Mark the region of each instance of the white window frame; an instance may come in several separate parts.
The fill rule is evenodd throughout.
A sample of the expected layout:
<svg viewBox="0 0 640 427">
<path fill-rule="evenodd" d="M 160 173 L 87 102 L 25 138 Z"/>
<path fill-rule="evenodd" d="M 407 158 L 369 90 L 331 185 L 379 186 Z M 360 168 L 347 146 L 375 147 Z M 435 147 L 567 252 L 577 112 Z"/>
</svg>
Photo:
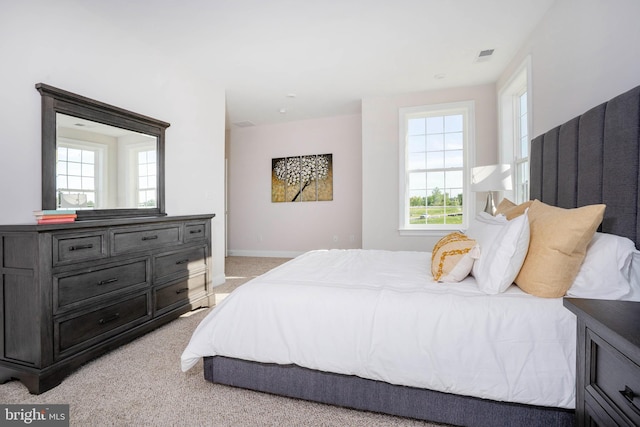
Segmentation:
<svg viewBox="0 0 640 427">
<path fill-rule="evenodd" d="M 155 199 L 156 205 L 152 207 L 157 207 L 158 180 L 157 159 L 157 149 L 155 146 L 151 149 L 147 148 L 141 148 L 134 151 L 136 172 L 137 179 L 136 182 L 136 207 L 148 207 L 146 206 L 141 206 L 140 195 L 141 190 L 146 192 L 152 190 L 155 192 Z M 156 158 L 154 164 L 156 168 L 156 172 L 153 176 L 156 178 L 153 187 L 140 188 L 139 182 L 139 178 L 141 178 L 140 169 L 139 154 L 143 152 L 147 153 L 149 152 L 153 152 Z M 148 179 L 149 176 L 148 173 L 144 176 Z"/>
<path fill-rule="evenodd" d="M 118 157 L 121 161 L 118 162 L 118 188 L 126 189 L 126 191 L 119 192 L 118 206 L 139 207 L 138 178 L 138 153 L 144 151 L 157 150 L 155 139 L 154 140 L 140 139 L 136 137 L 125 140 L 119 138 L 118 145 Z M 158 177 L 156 169 L 156 203 L 157 205 Z"/>
<path fill-rule="evenodd" d="M 470 197 L 471 193 L 469 189 L 471 164 L 470 159 L 474 158 L 475 136 L 475 101 L 463 101 L 459 102 L 408 107 L 399 109 L 399 235 L 429 235 L 440 236 L 449 232 L 468 228 L 472 202 Z M 462 224 L 410 224 L 409 206 L 410 192 L 407 165 L 408 148 L 407 125 L 410 118 L 420 116 L 438 116 L 462 113 L 463 117 L 463 194 L 463 219 Z"/>
<path fill-rule="evenodd" d="M 520 107 L 521 103 L 521 96 L 526 93 L 528 102 L 529 92 L 525 86 L 515 95 L 514 108 L 515 106 L 514 125 L 515 130 L 514 139 L 514 161 L 513 176 L 514 186 L 513 186 L 515 203 L 522 203 L 529 199 L 529 183 L 530 179 L 520 179 L 519 171 L 521 166 L 526 165 L 526 169 L 529 167 L 530 149 L 530 135 L 528 123 L 524 133 L 526 134 L 527 142 L 527 153 L 521 153 L 522 134 L 523 135 L 521 123 L 522 111 Z M 527 104 L 527 122 L 528 122 L 529 108 Z M 530 176 L 527 172 L 526 177 Z"/>
<path fill-rule="evenodd" d="M 104 144 L 89 141 L 79 140 L 63 137 L 58 137 L 57 142 L 58 146 L 63 147 L 89 151 L 93 151 L 95 153 L 94 162 L 94 180 L 95 204 L 94 209 L 99 208 L 105 205 L 105 201 L 104 199 L 106 192 L 105 166 L 108 161 L 107 155 L 108 147 Z"/>
<path fill-rule="evenodd" d="M 532 118 L 531 59 L 529 55 L 514 72 L 500 91 L 498 96 L 499 108 L 499 150 L 501 163 L 511 164 L 512 170 L 513 190 L 503 193 L 503 196 L 517 203 L 523 202 L 529 199 L 529 179 L 522 183 L 518 178 L 518 167 L 524 163 L 528 163 L 530 159 Z M 520 131 L 520 97 L 525 91 L 527 95 L 527 124 L 528 154 L 519 157 Z"/>
</svg>

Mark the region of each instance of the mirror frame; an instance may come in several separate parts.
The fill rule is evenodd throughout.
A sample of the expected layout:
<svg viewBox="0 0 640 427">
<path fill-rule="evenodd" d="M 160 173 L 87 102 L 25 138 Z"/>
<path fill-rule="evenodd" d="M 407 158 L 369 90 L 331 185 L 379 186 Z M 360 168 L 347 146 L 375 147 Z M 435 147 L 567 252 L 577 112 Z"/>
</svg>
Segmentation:
<svg viewBox="0 0 640 427">
<path fill-rule="evenodd" d="M 56 181 L 57 137 L 56 114 L 60 113 L 85 119 L 157 137 L 157 207 L 151 208 L 97 209 L 77 210 L 78 220 L 136 217 L 166 216 L 164 201 L 165 197 L 165 131 L 171 124 L 158 120 L 47 85 L 43 83 L 39 83 L 34 86 L 41 93 L 42 107 L 42 210 L 57 210 L 56 195 Z"/>
</svg>

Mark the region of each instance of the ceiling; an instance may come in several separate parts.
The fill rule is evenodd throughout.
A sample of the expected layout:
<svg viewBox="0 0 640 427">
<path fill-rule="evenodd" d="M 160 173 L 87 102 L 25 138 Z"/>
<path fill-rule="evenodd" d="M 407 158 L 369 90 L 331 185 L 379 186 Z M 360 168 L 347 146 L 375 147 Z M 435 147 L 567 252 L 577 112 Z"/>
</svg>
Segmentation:
<svg viewBox="0 0 640 427">
<path fill-rule="evenodd" d="M 95 121 L 67 115 L 60 113 L 56 113 L 56 126 L 60 128 L 67 128 L 75 132 L 82 131 L 109 136 L 116 138 L 138 134 L 136 132 L 119 127 L 112 126 Z"/>
<path fill-rule="evenodd" d="M 495 82 L 555 0 L 240 0 L 157 0 L 153 1 L 111 0 L 107 2 L 83 2 L 83 6 L 131 32 L 144 43 L 156 46 L 178 63 L 189 65 L 189 69 L 226 87 L 227 123 L 250 122 L 257 125 L 312 118 L 360 113 L 361 98 L 431 90 Z M 479 52 L 494 48 L 494 53 L 485 60 L 478 60 Z"/>
</svg>

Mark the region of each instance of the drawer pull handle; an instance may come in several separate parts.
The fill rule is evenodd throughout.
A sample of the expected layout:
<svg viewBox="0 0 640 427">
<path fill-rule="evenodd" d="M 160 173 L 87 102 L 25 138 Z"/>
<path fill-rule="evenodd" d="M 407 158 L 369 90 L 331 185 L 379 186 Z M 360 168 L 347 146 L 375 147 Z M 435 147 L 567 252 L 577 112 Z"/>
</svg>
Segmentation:
<svg viewBox="0 0 640 427">
<path fill-rule="evenodd" d="M 116 278 L 113 278 L 104 280 L 98 282 L 98 286 L 99 286 L 116 282 L 119 280 Z"/>
<path fill-rule="evenodd" d="M 142 237 L 142 240 L 145 241 L 158 239 L 158 236 L 157 235 L 154 235 L 150 236 L 146 236 Z"/>
<path fill-rule="evenodd" d="M 197 234 L 202 232 L 202 230 L 200 229 L 196 229 L 198 230 L 190 230 L 190 234 Z"/>
<path fill-rule="evenodd" d="M 627 386 L 626 385 L 624 390 L 620 390 L 619 393 L 623 395 L 626 399 L 628 402 L 633 404 L 634 397 L 636 396 L 635 392 L 629 387 Z"/>
<path fill-rule="evenodd" d="M 188 291 L 189 289 L 187 286 L 186 288 L 182 288 L 178 290 L 176 290 L 176 294 L 180 294 Z"/>
<path fill-rule="evenodd" d="M 184 264 L 188 263 L 189 261 L 189 259 L 183 259 L 176 262 L 177 265 Z"/>
<path fill-rule="evenodd" d="M 69 251 L 74 251 L 78 250 L 89 249 L 93 248 L 93 244 L 87 244 L 83 245 L 79 245 L 71 246 L 69 247 Z"/>
<path fill-rule="evenodd" d="M 103 325 L 107 323 L 111 322 L 118 319 L 120 317 L 119 313 L 115 313 L 114 315 L 104 318 L 102 318 L 99 320 L 99 324 Z"/>
</svg>

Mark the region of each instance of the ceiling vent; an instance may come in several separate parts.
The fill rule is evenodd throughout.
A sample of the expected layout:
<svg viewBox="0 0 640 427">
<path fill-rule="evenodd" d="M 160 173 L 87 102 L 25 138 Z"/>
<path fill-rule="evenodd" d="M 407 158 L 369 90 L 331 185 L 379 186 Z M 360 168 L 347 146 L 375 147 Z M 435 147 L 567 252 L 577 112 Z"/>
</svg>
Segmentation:
<svg viewBox="0 0 640 427">
<path fill-rule="evenodd" d="M 255 126 L 255 123 L 247 120 L 245 121 L 235 122 L 234 125 L 238 127 L 250 127 Z"/>
<path fill-rule="evenodd" d="M 489 60 L 493 54 L 494 50 L 495 49 L 488 49 L 486 50 L 482 50 L 478 55 L 476 62 L 484 62 Z"/>
</svg>

